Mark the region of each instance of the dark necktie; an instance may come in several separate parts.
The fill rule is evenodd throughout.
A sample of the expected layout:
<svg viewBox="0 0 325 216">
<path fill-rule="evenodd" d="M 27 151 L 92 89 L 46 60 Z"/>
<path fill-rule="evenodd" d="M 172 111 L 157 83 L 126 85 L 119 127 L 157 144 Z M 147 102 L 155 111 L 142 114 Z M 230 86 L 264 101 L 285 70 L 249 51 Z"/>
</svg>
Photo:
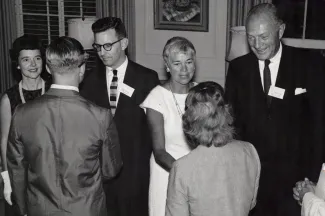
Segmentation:
<svg viewBox="0 0 325 216">
<path fill-rule="evenodd" d="M 269 66 L 270 62 L 271 61 L 267 59 L 266 61 L 265 59 L 265 65 L 263 73 L 264 79 L 264 90 L 267 100 L 268 105 L 270 105 L 271 100 L 271 96 L 268 95 L 271 84 L 271 74 Z"/>
<path fill-rule="evenodd" d="M 118 83 L 117 70 L 113 70 L 113 77 L 110 87 L 110 105 L 112 114 L 114 115 L 116 110 L 117 104 L 117 89 Z"/>
</svg>

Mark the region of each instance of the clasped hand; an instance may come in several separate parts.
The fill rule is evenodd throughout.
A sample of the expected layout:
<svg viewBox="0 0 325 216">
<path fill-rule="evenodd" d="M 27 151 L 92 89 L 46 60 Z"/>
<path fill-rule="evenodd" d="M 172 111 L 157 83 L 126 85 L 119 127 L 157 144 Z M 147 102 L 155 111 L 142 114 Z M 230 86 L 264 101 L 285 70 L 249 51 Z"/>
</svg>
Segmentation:
<svg viewBox="0 0 325 216">
<path fill-rule="evenodd" d="M 293 196 L 295 200 L 297 200 L 300 205 L 302 204 L 302 201 L 305 194 L 309 192 L 315 193 L 315 187 L 316 187 L 315 183 L 314 183 L 307 178 L 306 177 L 304 181 L 300 181 L 296 183 L 295 187 L 293 189 Z"/>
</svg>

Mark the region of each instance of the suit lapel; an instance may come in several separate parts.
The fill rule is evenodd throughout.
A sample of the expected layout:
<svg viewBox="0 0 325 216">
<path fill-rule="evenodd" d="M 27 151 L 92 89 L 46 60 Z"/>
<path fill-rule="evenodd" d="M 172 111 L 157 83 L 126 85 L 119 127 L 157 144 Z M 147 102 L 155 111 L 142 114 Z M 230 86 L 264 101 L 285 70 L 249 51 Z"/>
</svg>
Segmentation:
<svg viewBox="0 0 325 216">
<path fill-rule="evenodd" d="M 100 106 L 108 108 L 110 107 L 108 92 L 107 85 L 106 70 L 106 66 L 101 62 L 99 65 L 97 76 L 97 81 L 95 85 L 97 85 L 98 86 L 94 86 L 95 94 L 96 96 L 97 94 L 97 104 Z"/>
<path fill-rule="evenodd" d="M 252 73 L 248 73 L 252 75 L 251 80 L 252 80 L 251 87 L 251 95 L 255 95 L 256 99 L 256 100 L 259 104 L 263 104 L 264 107 L 267 108 L 266 95 L 265 95 L 262 83 L 261 78 L 259 67 L 258 59 L 256 57 L 252 52 L 251 54 L 251 60 L 252 64 L 251 65 L 251 69 Z"/>
<path fill-rule="evenodd" d="M 120 111 L 126 107 L 127 107 L 129 102 L 130 102 L 130 99 L 134 99 L 136 90 L 136 78 L 137 80 L 136 74 L 133 70 L 132 64 L 134 64 L 129 59 L 128 64 L 126 69 L 125 76 L 123 81 L 123 85 L 124 84 L 134 89 L 134 91 L 131 97 L 131 98 L 123 93 L 121 92 L 120 91 L 119 99 L 116 110 L 115 116 L 117 116 Z"/>
<path fill-rule="evenodd" d="M 290 94 L 290 92 L 293 86 L 291 85 L 293 84 L 295 79 L 292 73 L 294 65 L 293 66 L 294 62 L 291 61 L 291 55 L 287 47 L 283 45 L 282 55 L 281 58 L 278 73 L 276 82 L 276 86 L 285 90 L 285 91 L 283 99 L 275 99 L 273 100 L 277 102 L 274 104 L 283 104 L 279 102 L 281 102 L 287 98 Z"/>
</svg>

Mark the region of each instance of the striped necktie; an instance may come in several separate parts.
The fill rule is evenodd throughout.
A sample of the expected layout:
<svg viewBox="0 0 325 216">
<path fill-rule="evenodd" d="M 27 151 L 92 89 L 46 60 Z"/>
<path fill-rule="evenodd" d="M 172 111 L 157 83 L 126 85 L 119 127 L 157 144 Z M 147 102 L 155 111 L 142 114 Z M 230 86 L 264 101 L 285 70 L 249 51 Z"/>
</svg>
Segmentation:
<svg viewBox="0 0 325 216">
<path fill-rule="evenodd" d="M 117 89 L 118 83 L 117 70 L 113 70 L 113 77 L 110 87 L 110 105 L 112 114 L 114 115 L 117 107 Z"/>
</svg>

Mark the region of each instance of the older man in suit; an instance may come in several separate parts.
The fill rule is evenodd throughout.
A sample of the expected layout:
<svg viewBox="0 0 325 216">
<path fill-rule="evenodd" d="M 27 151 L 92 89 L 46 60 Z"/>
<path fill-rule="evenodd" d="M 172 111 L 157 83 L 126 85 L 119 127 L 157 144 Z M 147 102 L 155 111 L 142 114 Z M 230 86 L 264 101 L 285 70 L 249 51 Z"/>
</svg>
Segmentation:
<svg viewBox="0 0 325 216">
<path fill-rule="evenodd" d="M 323 77 L 317 56 L 307 56 L 305 52 L 282 44 L 280 40 L 285 32 L 285 25 L 278 15 L 277 9 L 271 4 L 261 4 L 256 6 L 249 12 L 246 22 L 247 39 L 252 52 L 234 60 L 230 64 L 226 80 L 226 98 L 233 108 L 235 119 L 235 124 L 239 138 L 252 143 L 256 148 L 260 156 L 262 167 L 259 192 L 255 215 L 271 216 L 282 215 L 299 215 L 299 208 L 292 198 L 292 189 L 295 183 L 308 173 L 303 169 L 311 165 L 320 168 L 322 161 L 322 137 L 321 133 L 323 98 Z M 315 160 L 311 160 L 311 154 Z"/>
<path fill-rule="evenodd" d="M 117 175 L 122 166 L 120 150 L 117 131 L 110 110 L 97 106 L 80 96 L 78 86 L 82 79 L 85 71 L 86 54 L 81 44 L 77 40 L 67 37 L 60 37 L 49 45 L 46 51 L 47 70 L 53 75 L 53 83 L 48 92 L 36 100 L 23 106 L 18 107 L 13 117 L 9 138 L 8 151 L 7 155 L 9 173 L 11 178 L 14 198 L 18 205 L 20 214 L 34 216 L 93 216 L 107 216 L 105 197 L 102 184 L 103 179 L 110 179 Z"/>
<path fill-rule="evenodd" d="M 103 107 L 110 108 L 114 115 L 113 119 L 116 123 L 121 145 L 121 151 L 124 164 L 122 171 L 116 178 L 104 185 L 105 190 L 109 197 L 107 200 L 107 206 L 109 215 L 116 216 L 144 216 L 148 215 L 149 164 L 150 155 L 152 150 L 152 142 L 149 131 L 144 110 L 139 106 L 154 87 L 159 84 L 157 73 L 134 62 L 128 59 L 125 53 L 128 43 L 126 32 L 124 25 L 120 19 L 115 17 L 108 17 L 97 20 L 92 26 L 95 40 L 93 46 L 97 52 L 101 61 L 95 71 L 85 78 L 82 89 L 82 95 L 86 98 Z"/>
</svg>

